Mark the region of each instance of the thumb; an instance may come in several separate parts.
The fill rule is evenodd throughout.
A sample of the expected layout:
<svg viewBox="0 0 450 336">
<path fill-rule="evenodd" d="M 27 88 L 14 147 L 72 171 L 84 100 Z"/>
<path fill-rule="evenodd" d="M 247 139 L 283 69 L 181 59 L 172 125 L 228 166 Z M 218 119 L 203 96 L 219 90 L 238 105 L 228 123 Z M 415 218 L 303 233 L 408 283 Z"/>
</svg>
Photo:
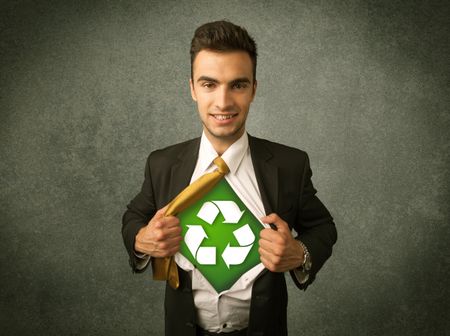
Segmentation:
<svg viewBox="0 0 450 336">
<path fill-rule="evenodd" d="M 268 215 L 261 218 L 262 222 L 270 225 L 272 229 L 283 232 L 285 231 L 289 231 L 289 227 L 288 224 L 275 213 L 272 213 Z"/>
<path fill-rule="evenodd" d="M 158 219 L 163 218 L 168 207 L 168 203 L 167 205 L 160 209 L 155 213 L 154 218 Z"/>
</svg>

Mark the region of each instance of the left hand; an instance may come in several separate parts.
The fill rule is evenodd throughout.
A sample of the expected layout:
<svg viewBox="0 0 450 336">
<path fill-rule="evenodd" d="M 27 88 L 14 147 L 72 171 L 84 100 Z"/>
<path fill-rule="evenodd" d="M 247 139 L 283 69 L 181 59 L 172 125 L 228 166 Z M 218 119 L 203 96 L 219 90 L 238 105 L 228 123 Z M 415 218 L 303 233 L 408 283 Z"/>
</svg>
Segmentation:
<svg viewBox="0 0 450 336">
<path fill-rule="evenodd" d="M 274 213 L 261 218 L 262 223 L 273 224 L 277 227 L 277 231 L 270 228 L 263 229 L 260 233 L 259 248 L 260 260 L 267 269 L 273 272 L 283 272 L 294 269 L 302 265 L 304 255 L 302 246 L 293 237 L 290 229 L 287 223 L 276 214 Z"/>
</svg>

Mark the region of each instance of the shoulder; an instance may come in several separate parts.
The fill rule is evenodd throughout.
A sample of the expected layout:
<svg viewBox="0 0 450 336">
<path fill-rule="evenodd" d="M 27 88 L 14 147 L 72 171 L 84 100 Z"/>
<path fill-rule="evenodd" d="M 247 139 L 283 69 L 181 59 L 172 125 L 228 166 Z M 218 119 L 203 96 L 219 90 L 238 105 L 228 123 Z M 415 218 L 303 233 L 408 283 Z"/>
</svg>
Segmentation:
<svg viewBox="0 0 450 336">
<path fill-rule="evenodd" d="M 265 139 L 254 137 L 249 135 L 249 143 L 252 153 L 255 152 L 261 154 L 269 155 L 276 159 L 280 163 L 286 162 L 295 163 L 293 162 L 303 163 L 308 160 L 308 156 L 306 152 L 300 149 L 283 144 L 275 142 Z"/>
<path fill-rule="evenodd" d="M 169 164 L 178 160 L 181 155 L 185 155 L 187 153 L 194 153 L 198 152 L 200 141 L 200 137 L 185 141 L 180 143 L 174 144 L 164 148 L 156 150 L 150 153 L 148 159 L 149 162 L 167 163 Z"/>
</svg>

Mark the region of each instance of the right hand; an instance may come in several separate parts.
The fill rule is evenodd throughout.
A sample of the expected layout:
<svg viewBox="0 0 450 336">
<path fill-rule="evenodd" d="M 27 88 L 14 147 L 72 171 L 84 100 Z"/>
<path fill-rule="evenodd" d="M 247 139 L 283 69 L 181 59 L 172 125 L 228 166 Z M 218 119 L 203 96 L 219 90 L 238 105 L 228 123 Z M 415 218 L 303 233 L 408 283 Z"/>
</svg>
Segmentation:
<svg viewBox="0 0 450 336">
<path fill-rule="evenodd" d="M 182 232 L 178 217 L 172 216 L 164 217 L 164 214 L 167 208 L 167 206 L 158 211 L 145 227 L 141 228 L 135 238 L 135 245 L 134 247 L 137 252 L 144 253 L 153 257 L 169 257 L 174 255 L 179 249 L 182 238 L 181 234 Z"/>
</svg>

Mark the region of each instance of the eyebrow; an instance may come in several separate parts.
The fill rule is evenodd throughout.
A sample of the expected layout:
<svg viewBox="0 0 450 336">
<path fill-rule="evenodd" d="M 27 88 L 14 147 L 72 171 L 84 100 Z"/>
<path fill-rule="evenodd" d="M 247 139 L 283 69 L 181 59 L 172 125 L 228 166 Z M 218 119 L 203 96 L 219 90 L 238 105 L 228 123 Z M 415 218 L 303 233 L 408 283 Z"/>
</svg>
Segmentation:
<svg viewBox="0 0 450 336">
<path fill-rule="evenodd" d="M 197 80 L 197 82 L 206 81 L 215 83 L 219 83 L 219 81 L 218 80 L 211 77 L 205 76 L 200 76 Z M 242 83 L 246 83 L 250 84 L 250 80 L 246 77 L 239 77 L 241 78 L 237 78 L 229 82 L 231 84 Z"/>
</svg>

